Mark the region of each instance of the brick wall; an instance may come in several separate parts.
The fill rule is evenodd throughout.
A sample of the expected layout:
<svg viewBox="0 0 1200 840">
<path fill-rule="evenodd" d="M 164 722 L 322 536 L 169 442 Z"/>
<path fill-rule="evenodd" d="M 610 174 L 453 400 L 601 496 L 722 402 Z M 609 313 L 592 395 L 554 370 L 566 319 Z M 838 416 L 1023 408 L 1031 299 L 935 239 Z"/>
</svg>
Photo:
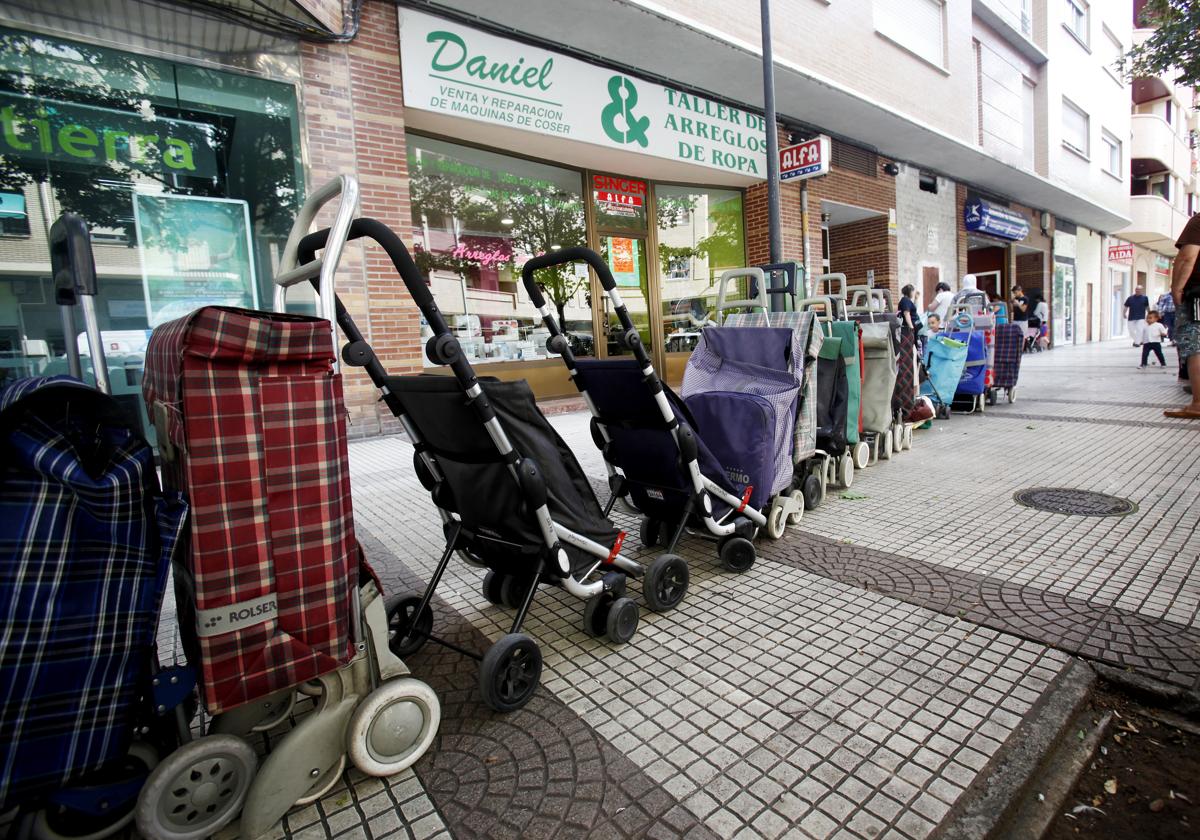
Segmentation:
<svg viewBox="0 0 1200 840">
<path fill-rule="evenodd" d="M 311 189 L 342 173 L 356 173 L 361 187 L 361 214 L 385 222 L 409 244 L 411 227 L 396 7 L 385 2 L 368 2 L 363 6 L 360 33 L 349 45 L 302 44 L 301 51 L 302 80 L 299 93 L 303 102 L 309 185 Z M 338 294 L 390 373 L 410 372 L 420 368 L 419 321 L 417 310 L 387 257 L 377 246 L 353 243 L 346 249 L 338 276 Z M 399 428 L 395 420 L 376 400 L 376 391 L 362 369 L 344 368 L 351 436 L 358 437 Z M 333 212 L 327 210 L 321 221 L 328 222 Z"/>
<path fill-rule="evenodd" d="M 864 283 L 867 269 L 874 269 L 876 286 L 890 288 L 896 295 L 898 278 L 896 236 L 888 234 L 887 213 L 896 206 L 896 180 L 882 172 L 883 165 L 889 161 L 881 156 L 878 170 L 872 177 L 833 166 L 829 175 L 808 180 L 809 212 L 808 237 L 813 274 L 820 274 L 821 242 L 821 205 L 823 200 L 856 206 L 882 213 L 881 217 L 845 226 L 854 229 L 839 237 L 831 234 L 831 271 L 846 273 L 850 282 Z M 767 191 L 765 182 L 751 186 L 746 192 L 745 207 L 748 258 L 751 265 L 769 262 Z M 780 186 L 782 256 L 784 260 L 803 262 L 803 232 L 801 208 L 801 184 L 785 183 Z M 787 145 L 787 132 L 780 130 L 780 144 Z M 847 250 L 843 253 L 837 244 L 841 240 Z"/>
</svg>

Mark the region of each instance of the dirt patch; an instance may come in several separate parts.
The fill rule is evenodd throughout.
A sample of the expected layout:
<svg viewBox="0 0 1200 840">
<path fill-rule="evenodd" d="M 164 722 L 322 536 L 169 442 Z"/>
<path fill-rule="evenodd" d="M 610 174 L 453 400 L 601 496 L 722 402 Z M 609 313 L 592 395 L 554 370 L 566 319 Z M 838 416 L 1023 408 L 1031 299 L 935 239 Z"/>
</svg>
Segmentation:
<svg viewBox="0 0 1200 840">
<path fill-rule="evenodd" d="M 1200 835 L 1200 726 L 1153 709 L 1127 697 L 1102 688 L 1093 697 L 1090 704 L 1097 720 L 1108 710 L 1114 713 L 1113 725 L 1090 766 L 1085 770 L 1043 840 L 1132 840 L 1193 840 Z"/>
</svg>

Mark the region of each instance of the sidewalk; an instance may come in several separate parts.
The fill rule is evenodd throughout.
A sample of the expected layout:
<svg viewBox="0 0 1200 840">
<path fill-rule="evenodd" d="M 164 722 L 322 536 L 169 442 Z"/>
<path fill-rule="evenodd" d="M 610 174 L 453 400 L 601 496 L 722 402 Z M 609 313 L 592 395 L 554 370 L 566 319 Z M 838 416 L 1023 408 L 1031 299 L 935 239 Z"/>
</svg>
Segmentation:
<svg viewBox="0 0 1200 840">
<path fill-rule="evenodd" d="M 1108 345 L 1028 356 L 1016 404 L 991 407 L 985 416 L 956 416 L 916 439 L 913 450 L 859 474 L 854 486 L 866 499 L 831 499 L 779 542 L 761 539 L 758 565 L 740 577 L 718 569 L 711 543 L 689 538 L 680 550 L 692 565 L 692 584 L 683 606 L 663 616 L 644 611 L 637 637 L 618 649 L 579 630 L 582 603 L 552 589 L 539 596 L 526 626 L 546 655 L 543 687 L 524 710 L 494 715 L 479 702 L 475 663 L 430 644 L 407 663 L 440 694 L 444 715 L 440 737 L 414 772 L 381 783 L 349 771 L 349 786 L 286 819 L 278 837 L 696 837 L 927 838 L 972 784 L 996 771 L 996 755 L 1028 713 L 1051 693 L 1075 652 L 1139 669 L 1182 686 L 1196 683 L 1199 537 L 1169 525 L 1200 520 L 1199 461 L 1188 421 L 1164 421 L 1159 406 L 1180 399 L 1172 374 L 1136 371 L 1132 348 Z M 352 444 L 354 502 L 360 539 L 389 591 L 417 588 L 429 576 L 441 546 L 441 524 L 411 469 L 412 448 L 400 437 Z M 437 631 L 479 651 L 507 630 L 511 614 L 482 599 L 479 570 L 452 562 L 435 603 Z M 1082 488 L 1130 497 L 1139 510 L 1119 519 L 1040 513 L 1013 503 L 1012 492 L 1038 484 Z M 591 476 L 604 475 L 581 412 L 551 417 Z M 636 519 L 618 513 L 628 548 L 638 555 Z M 1181 462 L 1168 453 L 1186 446 Z"/>
</svg>

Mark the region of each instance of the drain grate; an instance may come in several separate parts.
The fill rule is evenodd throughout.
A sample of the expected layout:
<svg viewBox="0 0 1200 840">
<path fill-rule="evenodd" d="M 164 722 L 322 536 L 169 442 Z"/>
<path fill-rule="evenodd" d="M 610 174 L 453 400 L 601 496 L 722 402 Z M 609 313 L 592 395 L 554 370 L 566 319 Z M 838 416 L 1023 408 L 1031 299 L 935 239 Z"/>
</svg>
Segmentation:
<svg viewBox="0 0 1200 840">
<path fill-rule="evenodd" d="M 1013 497 L 1018 504 L 1038 510 L 1068 515 L 1091 516 L 1123 516 L 1137 511 L 1137 504 L 1124 498 L 1106 494 L 1072 488 L 1036 487 L 1017 491 Z"/>
</svg>

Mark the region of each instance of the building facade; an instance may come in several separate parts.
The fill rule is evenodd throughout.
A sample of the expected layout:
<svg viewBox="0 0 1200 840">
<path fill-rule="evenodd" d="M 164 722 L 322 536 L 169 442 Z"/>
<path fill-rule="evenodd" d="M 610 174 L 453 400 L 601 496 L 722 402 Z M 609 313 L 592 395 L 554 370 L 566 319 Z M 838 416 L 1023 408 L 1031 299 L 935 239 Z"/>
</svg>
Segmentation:
<svg viewBox="0 0 1200 840">
<path fill-rule="evenodd" d="M 92 227 L 102 288 L 98 308 L 114 380 L 135 405 L 148 330 L 203 303 L 264 307 L 295 208 L 307 191 L 340 173 L 355 172 L 362 185 L 362 211 L 401 232 L 469 357 L 490 375 L 529 378 L 540 398 L 573 392 L 521 283 L 520 266 L 534 254 L 584 244 L 603 254 L 660 368 L 677 381 L 727 269 L 768 262 L 766 157 L 757 2 L 534 0 L 520 4 L 311 0 L 220 4 L 81 0 L 66 14 L 17 0 L 0 11 L 0 349 L 8 376 L 60 370 L 67 341 L 54 302 L 45 241 L 47 223 L 65 210 L 82 214 Z M 1117 300 L 1151 242 L 1130 227 L 1130 194 L 1165 201 L 1143 159 L 1132 121 L 1167 107 L 1110 71 L 1111 59 L 1134 39 L 1130 4 L 1060 0 L 805 0 L 773 9 L 780 145 L 822 134 L 832 136 L 829 174 L 781 186 L 782 256 L 803 266 L 810 281 L 833 271 L 898 292 L 907 283 L 926 301 L 940 280 L 957 287 L 968 272 L 997 299 L 1019 283 L 1050 301 L 1056 344 L 1115 335 Z M 427 328 L 382 252 L 355 243 L 344 255 L 337 290 L 389 370 L 425 370 Z M 537 277 L 579 355 L 619 355 L 606 299 L 584 266 L 570 266 Z M 347 372 L 347 402 L 355 435 L 389 429 L 364 375 Z M 1184 177 L 1170 145 L 1175 185 L 1161 190 L 1182 201 Z M 1174 92 L 1172 120 L 1187 125 L 1182 94 Z M 1135 246 L 1128 264 L 1111 257 L 1122 242 Z"/>
</svg>

